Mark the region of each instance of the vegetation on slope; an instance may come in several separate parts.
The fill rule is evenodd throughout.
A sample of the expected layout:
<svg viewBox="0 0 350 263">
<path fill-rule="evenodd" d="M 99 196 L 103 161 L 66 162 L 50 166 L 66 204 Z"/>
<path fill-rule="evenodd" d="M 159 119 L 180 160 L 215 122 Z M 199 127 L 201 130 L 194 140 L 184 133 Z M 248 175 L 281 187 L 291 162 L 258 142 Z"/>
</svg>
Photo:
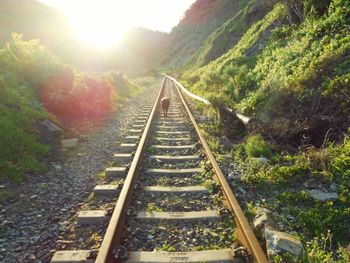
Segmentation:
<svg viewBox="0 0 350 263">
<path fill-rule="evenodd" d="M 274 132 L 275 139 L 285 139 L 289 141 L 293 136 L 300 143 L 304 136 L 317 146 L 322 144 L 326 131 L 332 126 L 344 131 L 349 125 L 349 96 L 349 86 L 347 82 L 349 78 L 349 24 L 346 7 L 348 3 L 334 0 L 327 13 L 320 17 L 310 13 L 302 24 L 278 26 L 273 32 L 268 43 L 263 49 L 259 48 L 261 39 L 267 36 L 263 33 L 279 24 L 275 21 L 282 21 L 285 14 L 283 5 L 279 4 L 263 19 L 255 23 L 232 49 L 216 60 L 187 77 L 188 86 L 193 87 L 194 91 L 208 97 L 214 96 L 235 109 L 256 118 L 268 127 L 274 127 L 267 132 Z M 316 128 L 321 129 L 318 137 L 313 136 Z M 316 119 L 320 120 L 320 128 L 312 121 Z"/>
<path fill-rule="evenodd" d="M 232 17 L 224 23 L 209 36 L 200 50 L 198 54 L 195 55 L 189 65 L 191 67 L 197 68 L 205 65 L 227 52 L 230 48 L 236 44 L 253 23 L 262 18 L 273 8 L 275 1 L 269 1 L 271 0 L 263 1 L 252 0 L 248 1 L 238 1 L 239 3 L 237 10 Z"/>
<path fill-rule="evenodd" d="M 294 262 L 349 262 L 349 257 L 344 248 L 350 243 L 348 221 L 350 214 L 349 175 L 350 161 L 349 135 L 350 119 L 350 59 L 350 2 L 343 0 L 323 1 L 299 1 L 297 13 L 293 15 L 288 7 L 288 3 L 297 1 L 284 1 L 275 5 L 274 9 L 263 18 L 252 25 L 237 43 L 225 54 L 194 72 L 185 72 L 182 76 L 186 85 L 196 93 L 213 101 L 225 104 L 253 118 L 250 128 L 251 134 L 242 139 L 231 151 L 235 164 L 243 175 L 241 183 L 258 195 L 260 206 L 270 209 L 278 214 L 291 231 L 296 231 L 305 244 L 306 256 Z M 316 200 L 311 196 L 310 188 L 337 194 L 338 198 L 325 201 Z M 267 157 L 267 161 L 257 161 L 257 157 Z M 285 259 L 280 261 L 275 262 L 293 262 Z"/>
<path fill-rule="evenodd" d="M 257 43 L 261 34 L 277 20 L 284 19 L 285 13 L 282 5 L 278 4 L 265 18 L 258 21 L 249 29 L 235 46 L 222 56 L 216 60 L 201 68 L 194 72 L 184 76 L 187 81 L 189 86 L 196 92 L 208 97 L 219 96 L 226 104 L 232 104 L 232 100 L 240 101 L 241 97 L 237 88 L 233 90 L 235 82 L 246 80 L 246 73 L 256 64 L 256 51 L 254 55 L 248 56 L 246 55 L 246 51 Z"/>
<path fill-rule="evenodd" d="M 38 123 L 47 118 L 51 119 L 67 130 L 75 129 L 76 130 L 85 131 L 98 125 L 113 112 L 118 99 L 127 97 L 140 90 L 137 86 L 129 82 L 121 73 L 111 72 L 105 75 L 89 74 L 84 74 L 76 69 L 62 62 L 59 58 L 42 46 L 38 40 L 23 41 L 21 36 L 15 34 L 11 40 L 0 51 L 0 168 L 1 180 L 7 177 L 20 182 L 26 173 L 43 171 L 44 167 L 39 161 L 49 153 L 49 147 L 40 141 L 38 130 Z"/>
<path fill-rule="evenodd" d="M 231 17 L 233 13 L 237 12 L 240 2 L 245 2 L 247 1 L 218 0 L 197 0 L 186 12 L 183 18 L 176 27 L 174 27 L 169 36 L 167 47 L 163 51 L 163 64 L 169 67 L 177 67 L 182 66 L 189 62 L 193 56 L 202 46 L 205 39 L 223 23 Z"/>
</svg>

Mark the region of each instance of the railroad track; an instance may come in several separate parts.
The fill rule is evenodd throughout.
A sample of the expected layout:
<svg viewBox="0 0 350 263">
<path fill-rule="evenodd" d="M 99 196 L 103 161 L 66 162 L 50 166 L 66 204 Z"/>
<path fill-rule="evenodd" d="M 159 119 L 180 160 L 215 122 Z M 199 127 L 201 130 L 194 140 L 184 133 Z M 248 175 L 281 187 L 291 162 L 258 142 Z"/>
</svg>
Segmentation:
<svg viewBox="0 0 350 263">
<path fill-rule="evenodd" d="M 119 167 L 108 167 L 105 172 L 107 176 L 123 178 L 123 187 L 119 193 L 118 185 L 99 185 L 94 188 L 95 195 L 105 195 L 113 197 L 120 193 L 111 216 L 104 210 L 83 211 L 78 216 L 78 224 L 97 224 L 109 221 L 102 243 L 98 250 L 57 251 L 51 261 L 55 263 L 66 262 L 217 262 L 268 262 L 252 230 L 206 142 L 201 135 L 197 124 L 182 94 L 171 79 L 165 78 L 153 105 L 144 106 L 125 139 L 125 143 L 120 144 L 120 152 L 114 156 Z M 164 117 L 160 109 L 160 100 L 164 94 L 172 98 L 168 116 Z"/>
</svg>

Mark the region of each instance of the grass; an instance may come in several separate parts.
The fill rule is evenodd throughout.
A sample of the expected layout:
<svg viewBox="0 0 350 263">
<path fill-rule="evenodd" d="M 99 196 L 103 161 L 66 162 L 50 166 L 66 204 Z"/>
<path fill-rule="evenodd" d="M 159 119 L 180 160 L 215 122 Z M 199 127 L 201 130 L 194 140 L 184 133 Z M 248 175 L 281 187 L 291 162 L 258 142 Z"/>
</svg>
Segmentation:
<svg viewBox="0 0 350 263">
<path fill-rule="evenodd" d="M 103 172 L 100 172 L 94 176 L 94 178 L 96 181 L 97 182 L 101 182 L 106 180 L 107 178 L 107 173 L 106 175 L 105 171 L 101 171 Z"/>
<path fill-rule="evenodd" d="M 164 244 L 163 245 L 161 248 L 160 247 L 158 251 L 171 252 L 176 252 L 176 250 L 172 245 L 166 243 Z"/>
<path fill-rule="evenodd" d="M 286 255 L 275 258 L 275 262 L 349 262 L 349 257 L 345 248 L 350 242 L 349 238 L 350 234 L 347 221 L 350 215 L 350 196 L 349 192 L 350 164 L 350 130 L 342 142 L 337 143 L 326 141 L 321 149 L 314 147 L 294 149 L 290 152 L 285 150 L 281 152 L 281 147 L 257 134 L 249 135 L 247 140 L 235 145 L 231 151 L 235 169 L 239 170 L 242 176 L 241 184 L 257 195 L 257 200 L 251 200 L 246 204 L 245 213 L 249 220 L 253 220 L 258 206 L 277 211 L 278 217 L 284 224 L 297 233 L 304 244 L 306 252 L 299 260 Z M 339 196 L 339 200 L 323 202 L 315 200 L 309 195 L 308 190 L 303 184 L 309 180 L 317 180 L 326 191 L 335 191 Z M 201 128 L 206 129 L 207 136 L 219 136 L 215 126 L 212 134 L 209 126 Z M 257 162 L 254 157 L 269 156 L 270 160 L 266 162 Z M 202 183 L 207 187 L 211 188 L 211 180 L 207 180 Z M 218 146 L 216 155 L 223 155 L 222 149 Z M 331 185 L 336 186 L 336 190 L 331 190 Z"/>
<path fill-rule="evenodd" d="M 245 150 L 246 154 L 247 152 L 248 157 L 264 157 L 271 158 L 273 154 L 273 152 L 272 154 L 273 149 L 272 145 L 264 140 L 262 136 L 260 134 L 256 134 L 248 137 L 246 142 L 244 146 Z"/>
<path fill-rule="evenodd" d="M 154 203 L 149 203 L 148 202 L 146 211 L 149 212 L 162 212 L 163 210 Z"/>
<path fill-rule="evenodd" d="M 249 28 L 247 21 L 248 11 L 253 7 L 256 2 L 255 0 L 249 1 L 240 1 L 237 13 L 232 16 L 232 18 L 227 21 L 223 24 L 210 35 L 197 56 L 195 56 L 189 64 L 196 68 L 202 67 L 226 52 L 230 47 L 237 43 L 239 36 Z M 261 8 L 261 10 L 263 13 L 266 9 Z M 232 36 L 234 36 L 234 40 L 232 40 Z"/>
<path fill-rule="evenodd" d="M 172 178 L 166 177 L 159 177 L 157 181 L 158 185 L 163 186 L 167 186 L 171 185 L 172 180 L 170 179 Z"/>
<path fill-rule="evenodd" d="M 344 252 L 344 246 L 348 246 L 350 234 L 348 224 L 350 213 L 349 173 L 350 169 L 349 126 L 350 106 L 350 73 L 349 52 L 350 48 L 349 25 L 350 2 L 343 0 L 333 0 L 325 14 L 316 14 L 316 8 L 306 10 L 305 19 L 300 25 L 287 25 L 284 5 L 280 2 L 262 19 L 254 23 L 233 47 L 220 57 L 193 72 L 184 72 L 182 76 L 184 85 L 190 88 L 194 93 L 228 106 L 253 118 L 250 128 L 253 132 L 245 141 L 239 140 L 232 150 L 235 167 L 242 173 L 242 183 L 261 199 L 268 200 L 260 205 L 279 212 L 304 241 L 307 253 L 301 262 L 348 262 Z M 337 193 L 340 198 L 334 201 L 320 202 L 312 198 L 303 184 L 308 180 L 316 180 L 321 184 L 320 188 Z M 217 140 L 223 127 L 206 125 L 202 128 L 207 135 L 215 135 L 209 142 L 211 148 L 221 154 L 223 150 Z M 255 214 L 252 202 L 247 209 L 247 213 L 251 218 Z M 268 162 L 260 162 L 255 159 L 262 156 L 269 158 Z M 323 119 L 329 120 L 329 125 L 322 129 Z M 292 216 L 296 220 L 288 220 L 288 216 Z M 206 63 L 201 60 L 199 64 Z M 312 5 L 313 1 L 307 1 Z M 256 47 L 263 44 L 261 48 Z"/>
<path fill-rule="evenodd" d="M 51 150 L 49 145 L 44 143 L 38 127 L 40 122 L 47 119 L 59 124 L 67 133 L 90 132 L 113 113 L 117 99 L 133 96 L 144 90 L 120 73 L 111 72 L 106 75 L 91 73 L 83 73 L 67 64 L 46 48 L 37 40 L 24 41 L 21 35 L 14 34 L 5 46 L 0 48 L 0 149 L 0 181 L 8 182 L 23 183 L 27 177 L 46 171 L 44 159 L 50 157 Z"/>
<path fill-rule="evenodd" d="M 16 194 L 5 189 L 0 189 L 0 202 L 5 203 L 10 200 L 13 199 L 17 199 L 19 198 Z"/>
<path fill-rule="evenodd" d="M 349 171 L 350 165 L 350 140 L 347 136 L 341 144 L 329 144 L 323 148 L 319 149 L 313 148 L 307 151 L 302 151 L 296 154 L 292 154 L 282 153 L 274 162 L 270 162 L 255 168 L 243 158 L 239 160 L 236 157 L 236 162 L 241 163 L 241 168 L 244 174 L 243 181 L 257 191 L 261 196 L 265 196 L 273 200 L 269 208 L 274 211 L 283 208 L 287 208 L 287 214 L 291 215 L 297 219 L 289 223 L 291 227 L 299 233 L 304 242 L 311 242 L 309 254 L 303 262 L 332 262 L 325 259 L 322 261 L 312 261 L 311 258 L 331 258 L 333 261 L 340 257 L 344 257 L 344 254 L 339 254 L 343 245 L 347 245 L 350 241 L 349 238 L 350 234 L 349 229 L 346 223 L 350 215 L 350 197 L 349 190 L 350 186 L 349 181 L 350 175 Z M 308 193 L 308 191 L 302 184 L 311 179 L 315 180 L 328 190 L 333 183 L 336 187 L 335 191 L 339 196 L 339 200 L 322 202 L 313 199 Z M 322 247 L 316 247 L 319 251 L 313 256 L 316 243 L 328 236 L 332 238 L 332 248 L 322 249 Z M 248 206 L 247 214 L 251 217 L 254 215 L 254 207 Z M 339 260 L 334 262 L 347 262 Z M 337 253 L 331 253 L 337 250 Z M 312 245 L 314 249 L 310 249 Z"/>
<path fill-rule="evenodd" d="M 148 147 L 146 151 L 148 154 L 152 155 L 156 154 L 156 148 L 155 148 L 151 146 L 149 147 Z"/>
</svg>

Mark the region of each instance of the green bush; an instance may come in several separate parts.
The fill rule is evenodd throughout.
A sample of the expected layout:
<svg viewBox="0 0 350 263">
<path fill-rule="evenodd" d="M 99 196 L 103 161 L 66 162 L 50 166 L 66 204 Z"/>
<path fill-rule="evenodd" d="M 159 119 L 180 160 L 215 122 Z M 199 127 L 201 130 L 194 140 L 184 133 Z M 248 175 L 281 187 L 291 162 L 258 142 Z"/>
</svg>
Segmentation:
<svg viewBox="0 0 350 263">
<path fill-rule="evenodd" d="M 238 111 L 267 123 L 278 118 L 291 118 L 291 123 L 308 118 L 311 114 L 336 117 L 336 124 L 343 130 L 349 125 L 350 103 L 350 87 L 349 83 L 350 65 L 349 58 L 350 46 L 349 27 L 350 21 L 349 17 L 350 3 L 345 0 L 335 0 L 329 3 L 320 4 L 316 1 L 305 1 L 307 14 L 304 22 L 297 26 L 283 24 L 285 16 L 284 5 L 276 4 L 274 10 L 267 14 L 264 19 L 258 21 L 248 29 L 235 46 L 219 58 L 191 74 L 184 74 L 185 78 L 189 80 L 189 86 L 196 93 L 206 97 L 213 96 L 225 99 L 221 102 Z M 262 50 L 255 46 L 262 41 L 261 36 L 273 28 L 272 33 Z M 278 137 L 279 130 L 273 131 L 275 127 L 266 125 L 266 132 L 276 132 L 272 136 Z M 312 10 L 316 10 L 320 14 L 314 15 Z M 289 127 L 287 131 L 292 132 L 294 127 Z M 276 27 L 277 22 L 281 24 Z"/>
<path fill-rule="evenodd" d="M 23 181 L 25 174 L 29 172 L 38 172 L 43 171 L 44 167 L 40 162 L 41 158 L 47 154 L 49 150 L 48 146 L 40 143 L 34 131 L 34 127 L 37 121 L 46 117 L 45 112 L 36 98 L 30 86 L 21 83 L 16 75 L 0 67 L 0 150 L 0 179 L 9 178 L 17 183 Z M 0 65 L 4 57 L 0 56 Z"/>
<path fill-rule="evenodd" d="M 129 81 L 125 76 L 111 73 L 107 77 L 95 74 L 83 74 L 76 69 L 66 64 L 36 40 L 24 41 L 21 35 L 13 34 L 11 39 L 0 51 L 0 172 L 1 180 L 9 178 L 14 181 L 19 182 L 23 180 L 25 174 L 43 171 L 45 167 L 40 161 L 49 153 L 49 147 L 41 143 L 38 137 L 37 124 L 42 120 L 49 117 L 59 121 L 67 130 L 71 128 L 85 132 L 92 127 L 96 127 L 100 120 L 104 120 L 113 110 L 117 92 L 120 98 L 131 96 L 140 91 L 139 87 Z M 97 125 L 85 125 L 93 123 Z"/>
<path fill-rule="evenodd" d="M 244 147 L 248 157 L 264 157 L 271 158 L 273 154 L 273 148 L 271 144 L 264 140 L 262 136 L 260 134 L 257 134 L 249 136 Z"/>
</svg>

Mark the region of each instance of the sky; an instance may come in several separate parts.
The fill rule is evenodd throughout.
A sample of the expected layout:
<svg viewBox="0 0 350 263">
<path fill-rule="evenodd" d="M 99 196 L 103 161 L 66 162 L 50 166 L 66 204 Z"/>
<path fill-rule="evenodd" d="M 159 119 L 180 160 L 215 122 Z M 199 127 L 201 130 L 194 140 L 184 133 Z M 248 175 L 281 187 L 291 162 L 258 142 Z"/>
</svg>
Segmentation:
<svg viewBox="0 0 350 263">
<path fill-rule="evenodd" d="M 142 27 L 157 31 L 170 32 L 173 27 L 177 25 L 184 13 L 196 0 L 38 0 L 41 2 L 61 10 L 68 19 L 77 33 L 84 40 L 98 47 L 103 47 L 114 44 L 120 40 L 125 32 L 131 27 Z"/>
</svg>

